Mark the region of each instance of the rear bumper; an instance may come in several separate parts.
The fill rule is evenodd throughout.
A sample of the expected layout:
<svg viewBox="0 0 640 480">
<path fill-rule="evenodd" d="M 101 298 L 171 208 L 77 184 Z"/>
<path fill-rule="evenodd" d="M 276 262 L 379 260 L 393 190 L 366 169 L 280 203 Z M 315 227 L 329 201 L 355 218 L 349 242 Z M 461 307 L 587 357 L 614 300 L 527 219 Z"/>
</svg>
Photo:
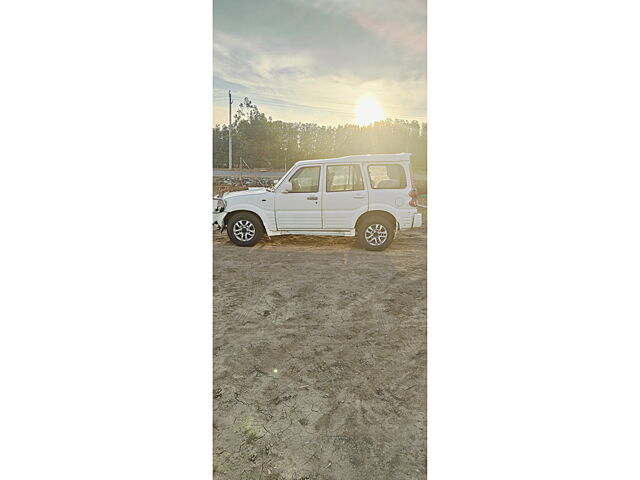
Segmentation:
<svg viewBox="0 0 640 480">
<path fill-rule="evenodd" d="M 413 215 L 412 228 L 422 227 L 422 216 L 420 213 L 416 213 Z"/>
</svg>

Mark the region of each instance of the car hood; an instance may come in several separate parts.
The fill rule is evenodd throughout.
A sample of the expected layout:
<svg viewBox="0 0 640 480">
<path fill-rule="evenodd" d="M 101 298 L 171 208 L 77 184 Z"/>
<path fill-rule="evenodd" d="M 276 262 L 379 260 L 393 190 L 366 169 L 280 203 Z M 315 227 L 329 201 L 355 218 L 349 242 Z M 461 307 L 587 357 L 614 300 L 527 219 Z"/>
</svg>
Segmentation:
<svg viewBox="0 0 640 480">
<path fill-rule="evenodd" d="M 268 192 L 266 188 L 258 187 L 256 188 L 250 188 L 247 190 L 228 192 L 224 193 L 222 197 L 225 200 L 230 198 L 242 196 L 255 195 L 263 194 Z"/>
</svg>

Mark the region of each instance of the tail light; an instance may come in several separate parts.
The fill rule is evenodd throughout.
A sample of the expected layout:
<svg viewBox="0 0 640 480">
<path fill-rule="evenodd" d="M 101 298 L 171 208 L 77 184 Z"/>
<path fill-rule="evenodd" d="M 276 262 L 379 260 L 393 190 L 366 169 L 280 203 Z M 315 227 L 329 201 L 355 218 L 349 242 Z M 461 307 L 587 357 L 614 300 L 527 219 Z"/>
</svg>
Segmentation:
<svg viewBox="0 0 640 480">
<path fill-rule="evenodd" d="M 411 198 L 410 202 L 409 200 L 409 205 L 413 207 L 417 207 L 417 202 L 418 192 L 416 187 L 415 182 L 413 171 L 411 165 L 412 164 L 409 164 L 411 183 L 411 190 L 409 191 L 409 195 Z"/>
</svg>

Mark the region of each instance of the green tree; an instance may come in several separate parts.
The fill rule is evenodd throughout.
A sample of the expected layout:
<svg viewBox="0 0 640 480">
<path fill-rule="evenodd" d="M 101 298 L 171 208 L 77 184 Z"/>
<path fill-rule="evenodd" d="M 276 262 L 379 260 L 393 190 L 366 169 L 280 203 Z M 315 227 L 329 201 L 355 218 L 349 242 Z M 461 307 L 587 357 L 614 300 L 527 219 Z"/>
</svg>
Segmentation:
<svg viewBox="0 0 640 480">
<path fill-rule="evenodd" d="M 284 169 L 299 160 L 317 158 L 329 158 L 350 155 L 373 153 L 395 153 L 404 152 L 412 154 L 412 163 L 414 171 L 422 173 L 426 172 L 427 156 L 427 124 L 423 122 L 394 119 L 388 119 L 374 123 L 365 127 L 351 124 L 335 126 L 322 126 L 312 123 L 274 121 L 259 110 L 258 106 L 246 97 L 239 105 L 232 122 L 233 149 L 233 165 L 239 167 L 241 158 L 250 168 L 261 168 Z M 226 167 L 228 163 L 228 125 L 216 125 L 213 129 L 213 160 L 214 168 Z"/>
</svg>

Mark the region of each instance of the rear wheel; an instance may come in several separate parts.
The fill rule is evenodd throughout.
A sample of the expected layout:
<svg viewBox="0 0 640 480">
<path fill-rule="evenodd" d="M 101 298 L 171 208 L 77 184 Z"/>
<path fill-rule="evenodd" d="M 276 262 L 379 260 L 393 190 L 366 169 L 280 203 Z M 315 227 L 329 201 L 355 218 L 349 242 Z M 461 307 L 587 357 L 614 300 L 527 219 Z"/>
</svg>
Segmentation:
<svg viewBox="0 0 640 480">
<path fill-rule="evenodd" d="M 394 226 L 386 217 L 382 216 L 372 215 L 361 222 L 358 231 L 358 237 L 361 244 L 365 249 L 373 251 L 381 251 L 385 249 L 392 243 L 395 234 L 395 230 Z"/>
<path fill-rule="evenodd" d="M 262 224 L 256 214 L 245 212 L 240 212 L 231 217 L 227 225 L 227 231 L 229 239 L 238 246 L 242 246 L 249 247 L 255 245 L 262 238 L 263 234 Z"/>
</svg>

